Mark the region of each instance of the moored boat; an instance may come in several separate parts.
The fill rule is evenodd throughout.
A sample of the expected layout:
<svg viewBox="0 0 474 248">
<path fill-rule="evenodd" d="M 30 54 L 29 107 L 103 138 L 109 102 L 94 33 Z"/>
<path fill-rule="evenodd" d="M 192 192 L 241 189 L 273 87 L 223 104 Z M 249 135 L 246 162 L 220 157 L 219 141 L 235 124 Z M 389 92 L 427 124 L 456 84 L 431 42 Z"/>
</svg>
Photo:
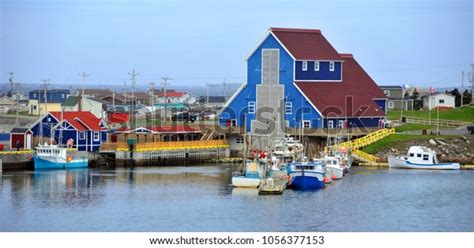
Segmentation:
<svg viewBox="0 0 474 248">
<path fill-rule="evenodd" d="M 53 145 L 45 144 L 43 145 L 38 145 L 35 149 L 35 155 L 33 156 L 34 164 L 34 169 L 58 169 L 81 168 L 88 168 L 88 158 L 85 156 L 79 156 L 75 150 L 70 148 Z"/>
<path fill-rule="evenodd" d="M 264 179 L 265 175 L 265 169 L 263 164 L 259 162 L 252 161 L 252 160 L 247 159 L 243 162 L 244 164 L 244 170 L 241 172 L 237 172 L 233 173 L 232 178 L 232 185 L 235 187 L 253 188 L 257 188 L 261 183 L 262 179 Z"/>
<path fill-rule="evenodd" d="M 334 179 L 342 179 L 344 175 L 344 172 L 345 166 L 341 165 L 341 159 L 337 157 L 327 156 L 322 160 L 326 167 L 326 169 L 329 173 L 330 175 L 334 176 Z"/>
<path fill-rule="evenodd" d="M 325 188 L 325 176 L 326 176 L 324 164 L 319 161 L 314 161 L 312 162 L 294 162 L 289 164 L 287 170 L 288 168 L 288 174 L 290 177 L 290 184 L 292 188 L 304 190 Z"/>
<path fill-rule="evenodd" d="M 443 170 L 456 170 L 460 169 L 460 163 L 439 163 L 436 156 L 436 152 L 429 148 L 421 146 L 411 146 L 408 151 L 407 156 L 404 157 L 400 156 L 388 156 L 389 167 L 392 168 L 415 169 L 420 169 Z"/>
</svg>

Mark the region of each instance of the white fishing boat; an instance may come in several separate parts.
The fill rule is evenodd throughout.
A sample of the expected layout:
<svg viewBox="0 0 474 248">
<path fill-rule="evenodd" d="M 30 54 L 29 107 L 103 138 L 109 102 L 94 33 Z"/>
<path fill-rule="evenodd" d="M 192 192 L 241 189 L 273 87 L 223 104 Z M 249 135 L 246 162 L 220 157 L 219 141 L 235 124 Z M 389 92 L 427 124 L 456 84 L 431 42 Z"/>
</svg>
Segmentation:
<svg viewBox="0 0 474 248">
<path fill-rule="evenodd" d="M 74 149 L 59 146 L 57 145 L 46 144 L 42 145 L 38 145 L 35 149 L 35 155 L 33 156 L 35 169 L 59 169 L 82 168 L 88 168 L 88 158 L 85 156 L 81 156 L 77 155 L 77 151 Z"/>
<path fill-rule="evenodd" d="M 408 151 L 407 156 L 404 157 L 400 156 L 388 156 L 389 167 L 392 168 L 415 169 L 420 169 L 443 170 L 456 170 L 460 169 L 460 163 L 439 163 L 437 159 L 435 151 L 429 148 L 421 146 L 411 146 Z"/>
<path fill-rule="evenodd" d="M 262 180 L 265 176 L 265 169 L 264 162 L 257 162 L 247 159 L 243 162 L 244 170 L 240 172 L 234 172 L 232 176 L 232 185 L 235 187 L 252 188 L 256 188 L 260 185 Z"/>
<path fill-rule="evenodd" d="M 341 158 L 332 156 L 327 156 L 323 159 L 322 160 L 323 162 L 326 166 L 326 170 L 330 176 L 334 179 L 342 179 L 344 175 L 344 172 L 345 166 L 341 164 Z"/>
</svg>

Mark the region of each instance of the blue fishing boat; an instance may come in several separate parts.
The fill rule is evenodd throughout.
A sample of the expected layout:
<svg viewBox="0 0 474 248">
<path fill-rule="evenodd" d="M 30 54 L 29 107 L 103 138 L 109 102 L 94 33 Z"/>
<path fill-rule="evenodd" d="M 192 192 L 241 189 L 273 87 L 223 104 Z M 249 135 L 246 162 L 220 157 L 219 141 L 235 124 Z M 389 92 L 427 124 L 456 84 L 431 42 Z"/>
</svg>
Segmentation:
<svg viewBox="0 0 474 248">
<path fill-rule="evenodd" d="M 324 164 L 319 161 L 314 161 L 312 162 L 297 162 L 289 163 L 287 167 L 287 171 L 290 178 L 290 186 L 295 189 L 307 190 L 316 189 L 320 189 L 325 187 L 325 168 Z"/>
<path fill-rule="evenodd" d="M 65 147 L 61 147 L 57 145 L 52 145 L 47 144 L 43 145 L 38 145 L 35 150 L 35 155 L 33 156 L 34 164 L 34 169 L 59 169 L 82 168 L 88 168 L 88 158 L 85 156 L 79 156 L 75 150 L 70 148 Z"/>
</svg>

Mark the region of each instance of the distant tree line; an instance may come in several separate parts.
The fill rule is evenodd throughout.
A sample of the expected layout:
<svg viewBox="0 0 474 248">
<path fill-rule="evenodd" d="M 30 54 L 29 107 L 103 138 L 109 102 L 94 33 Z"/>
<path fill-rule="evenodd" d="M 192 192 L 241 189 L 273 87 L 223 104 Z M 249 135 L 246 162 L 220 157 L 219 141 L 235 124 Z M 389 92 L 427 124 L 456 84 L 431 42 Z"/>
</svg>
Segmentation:
<svg viewBox="0 0 474 248">
<path fill-rule="evenodd" d="M 454 96 L 455 96 L 455 107 L 460 107 L 461 105 L 461 95 L 458 89 L 456 88 L 454 88 L 454 89 L 450 91 L 447 90 L 444 92 Z M 466 89 L 463 93 L 463 105 L 469 105 L 471 102 L 471 92 Z"/>
</svg>

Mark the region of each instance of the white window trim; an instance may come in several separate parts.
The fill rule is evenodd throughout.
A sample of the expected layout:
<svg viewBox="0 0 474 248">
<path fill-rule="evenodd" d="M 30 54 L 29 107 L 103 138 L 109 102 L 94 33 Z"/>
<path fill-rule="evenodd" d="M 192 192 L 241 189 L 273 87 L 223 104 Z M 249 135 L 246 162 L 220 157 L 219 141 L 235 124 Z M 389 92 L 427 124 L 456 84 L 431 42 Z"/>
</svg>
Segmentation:
<svg viewBox="0 0 474 248">
<path fill-rule="evenodd" d="M 328 128 L 334 128 L 334 124 L 333 120 L 328 120 L 327 124 L 328 122 Z"/>
<path fill-rule="evenodd" d="M 385 95 L 388 97 L 390 96 L 390 90 L 384 90 Z"/>
<path fill-rule="evenodd" d="M 319 71 L 320 69 L 320 62 L 318 61 L 314 61 L 314 71 Z"/>
<path fill-rule="evenodd" d="M 388 101 L 388 108 L 393 109 L 394 107 L 394 102 L 392 101 Z"/>
<path fill-rule="evenodd" d="M 338 128 L 344 128 L 344 120 L 339 120 L 338 123 Z"/>
<path fill-rule="evenodd" d="M 308 67 L 307 69 L 307 63 L 308 65 L 307 61 L 302 61 L 302 71 L 307 71 Z"/>
<path fill-rule="evenodd" d="M 80 131 L 82 132 L 79 132 L 79 139 L 81 140 L 85 140 L 86 135 L 84 131 Z"/>
<path fill-rule="evenodd" d="M 332 61 L 330 61 L 329 64 L 329 70 L 331 71 L 335 71 L 335 63 Z"/>
<path fill-rule="evenodd" d="M 311 120 L 304 120 L 302 121 L 303 127 L 303 128 L 308 129 L 306 128 L 311 128 Z"/>
<path fill-rule="evenodd" d="M 100 133 L 98 132 L 94 132 L 93 137 L 94 141 L 100 141 Z M 96 136 L 97 134 L 97 138 Z"/>
<path fill-rule="evenodd" d="M 231 119 L 230 122 L 230 126 L 233 127 L 237 126 L 237 119 Z"/>
<path fill-rule="evenodd" d="M 255 107 L 256 109 L 255 101 L 249 101 L 248 104 L 248 113 L 251 114 L 255 114 Z"/>
<path fill-rule="evenodd" d="M 288 101 L 285 101 L 285 114 L 291 114 L 293 113 L 293 109 L 292 102 Z M 290 111 L 286 111 L 289 109 L 290 109 Z"/>
</svg>

